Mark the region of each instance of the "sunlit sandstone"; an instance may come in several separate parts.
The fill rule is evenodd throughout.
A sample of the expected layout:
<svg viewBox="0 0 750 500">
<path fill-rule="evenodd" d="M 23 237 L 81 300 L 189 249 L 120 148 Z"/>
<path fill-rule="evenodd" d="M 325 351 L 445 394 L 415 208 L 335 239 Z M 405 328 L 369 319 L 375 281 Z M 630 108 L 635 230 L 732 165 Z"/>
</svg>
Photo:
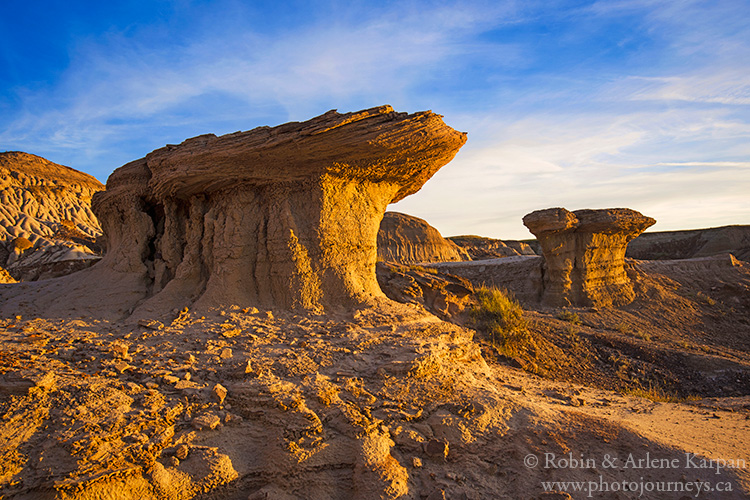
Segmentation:
<svg viewBox="0 0 750 500">
<path fill-rule="evenodd" d="M 634 210 L 622 208 L 595 210 L 579 210 L 571 212 L 563 208 L 551 208 L 533 212 L 523 217 L 523 223 L 538 238 L 545 260 L 542 300 L 551 306 L 590 306 L 623 305 L 633 301 L 635 294 L 624 267 L 624 258 L 628 243 L 657 221 Z"/>
<path fill-rule="evenodd" d="M 267 127 L 222 136 L 204 135 L 161 148 L 116 170 L 107 181 L 107 190 L 94 198 L 93 209 L 101 221 L 109 250 L 99 267 L 142 275 L 143 309 L 162 310 L 196 303 L 202 305 L 233 303 L 318 311 L 335 306 L 349 307 L 383 297 L 375 277 L 377 231 L 387 205 L 416 192 L 439 169 L 451 160 L 466 140 L 466 134 L 451 129 L 434 112 L 396 113 L 389 105 L 344 115 L 331 111 L 306 122 Z"/>
</svg>

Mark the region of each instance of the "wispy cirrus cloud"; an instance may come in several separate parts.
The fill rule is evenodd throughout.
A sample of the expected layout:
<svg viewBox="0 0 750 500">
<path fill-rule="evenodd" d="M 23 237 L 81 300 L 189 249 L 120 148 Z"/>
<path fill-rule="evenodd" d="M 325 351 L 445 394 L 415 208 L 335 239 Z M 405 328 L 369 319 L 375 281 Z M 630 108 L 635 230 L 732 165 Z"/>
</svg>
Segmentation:
<svg viewBox="0 0 750 500">
<path fill-rule="evenodd" d="M 667 101 L 684 101 L 688 102 L 733 105 L 750 105 L 750 64 L 740 72 L 735 68 L 722 69 L 718 74 L 712 71 L 697 75 L 657 77 L 632 77 L 622 84 L 633 89 L 629 96 L 630 100 Z"/>
<path fill-rule="evenodd" d="M 332 108 L 352 109 L 390 103 L 410 109 L 415 85 L 448 65 L 454 73 L 490 52 L 509 66 L 519 59 L 518 49 L 511 44 L 488 44 L 471 38 L 489 25 L 514 16 L 514 7 L 447 6 L 426 11 L 396 8 L 379 13 L 378 18 L 359 18 L 337 23 L 312 23 L 280 36 L 228 22 L 226 30 L 211 30 L 182 44 L 155 46 L 133 33 L 113 33 L 78 44 L 71 55 L 71 64 L 56 87 L 41 91 L 18 89 L 23 106 L 0 130 L 0 144 L 19 144 L 28 149 L 55 152 L 76 150 L 88 152 L 88 158 L 109 156 L 114 148 L 128 148 L 130 156 L 143 154 L 169 140 L 173 141 L 209 131 L 220 133 L 276 122 L 303 120 Z M 121 142 L 123 138 L 131 142 L 143 139 L 144 149 L 137 152 Z M 158 139 L 152 132 L 161 129 Z M 111 170 L 118 164 L 104 166 Z"/>
</svg>

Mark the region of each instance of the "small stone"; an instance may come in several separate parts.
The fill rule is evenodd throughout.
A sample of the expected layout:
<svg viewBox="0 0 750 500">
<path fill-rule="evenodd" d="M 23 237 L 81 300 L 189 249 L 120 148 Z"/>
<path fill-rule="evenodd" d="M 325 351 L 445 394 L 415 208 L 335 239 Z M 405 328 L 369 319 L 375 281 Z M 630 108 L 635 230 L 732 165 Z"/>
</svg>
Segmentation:
<svg viewBox="0 0 750 500">
<path fill-rule="evenodd" d="M 190 364 L 194 364 L 198 361 L 197 360 L 193 354 L 190 354 L 186 356 L 186 363 Z"/>
<path fill-rule="evenodd" d="M 45 391 L 53 391 L 56 387 L 56 377 L 54 373 L 50 371 L 43 374 L 43 375 L 32 377 L 32 380 L 37 388 L 39 388 Z"/>
<path fill-rule="evenodd" d="M 128 345 L 120 343 L 116 343 L 111 346 L 111 351 L 114 356 L 119 358 L 124 359 L 128 357 L 128 352 L 129 348 Z"/>
<path fill-rule="evenodd" d="M 113 364 L 112 366 L 117 372 L 122 373 L 131 368 L 131 367 L 128 363 L 123 360 L 119 360 L 114 363 Z"/>
<path fill-rule="evenodd" d="M 186 444 L 181 444 L 176 447 L 174 455 L 177 458 L 181 460 L 185 460 L 187 458 L 189 451 L 189 446 Z"/>
<path fill-rule="evenodd" d="M 163 323 L 159 322 L 160 321 L 143 319 L 138 321 L 139 326 L 153 330 L 160 330 L 164 328 L 164 327 Z"/>
<path fill-rule="evenodd" d="M 168 383 L 171 384 L 175 384 L 181 380 L 177 377 L 172 375 L 166 375 L 162 378 Z"/>
<path fill-rule="evenodd" d="M 414 468 L 421 468 L 423 464 L 421 458 L 417 457 L 413 457 L 412 460 L 412 464 Z"/>
<path fill-rule="evenodd" d="M 224 418 L 224 422 L 227 423 L 232 423 L 230 422 L 238 423 L 243 421 L 242 417 L 238 415 L 227 412 L 227 413 Z"/>
<path fill-rule="evenodd" d="M 142 388 L 139 384 L 132 382 L 127 382 L 125 385 L 127 389 L 128 394 L 138 394 L 142 392 Z"/>
<path fill-rule="evenodd" d="M 221 335 L 226 338 L 230 338 L 238 336 L 241 334 L 241 330 L 238 328 L 233 328 L 226 330 L 222 331 Z"/>
<path fill-rule="evenodd" d="M 447 458 L 449 451 L 449 444 L 447 440 L 432 439 L 426 443 L 424 447 L 425 453 L 429 456 L 433 458 L 443 459 Z"/>
<path fill-rule="evenodd" d="M 156 389 L 160 386 L 157 383 L 153 382 L 149 381 L 151 382 L 146 382 L 145 385 L 148 389 Z"/>
<path fill-rule="evenodd" d="M 274 318 L 273 312 L 269 310 L 265 312 L 266 319 L 271 320 L 275 319 Z"/>
<path fill-rule="evenodd" d="M 180 380 L 175 384 L 175 388 L 179 390 L 188 389 L 194 389 L 198 387 L 197 384 L 191 381 L 187 380 Z"/>
<path fill-rule="evenodd" d="M 221 352 L 220 354 L 220 358 L 223 359 L 229 359 L 233 357 L 232 349 L 228 348 L 224 348 Z"/>
<path fill-rule="evenodd" d="M 426 500 L 446 500 L 446 496 L 445 495 L 444 490 L 440 489 L 439 490 L 435 490 L 428 496 L 427 496 Z"/>
<path fill-rule="evenodd" d="M 227 389 L 221 384 L 217 383 L 213 388 L 211 392 L 212 398 L 220 404 L 222 404 L 228 393 Z"/>
<path fill-rule="evenodd" d="M 242 312 L 246 314 L 256 314 L 259 312 L 257 308 L 253 307 L 249 307 L 242 309 Z"/>
<path fill-rule="evenodd" d="M 200 430 L 208 429 L 213 430 L 221 424 L 221 419 L 216 415 L 212 413 L 207 413 L 197 417 L 192 420 L 191 424 L 195 429 Z"/>
</svg>

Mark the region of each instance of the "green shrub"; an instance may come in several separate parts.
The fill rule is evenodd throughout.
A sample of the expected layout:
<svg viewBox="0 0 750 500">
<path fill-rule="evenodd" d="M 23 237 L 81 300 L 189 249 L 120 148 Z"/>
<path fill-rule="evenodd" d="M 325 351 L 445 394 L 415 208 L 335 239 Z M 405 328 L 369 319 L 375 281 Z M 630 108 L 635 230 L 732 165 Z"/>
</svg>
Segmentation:
<svg viewBox="0 0 750 500">
<path fill-rule="evenodd" d="M 472 316 L 478 327 L 486 332 L 491 343 L 504 355 L 511 357 L 520 355 L 525 348 L 533 345 L 533 340 L 529 332 L 528 324 L 521 306 L 512 298 L 502 291 L 494 288 L 482 287 L 476 291 L 477 304 L 472 311 Z"/>
</svg>

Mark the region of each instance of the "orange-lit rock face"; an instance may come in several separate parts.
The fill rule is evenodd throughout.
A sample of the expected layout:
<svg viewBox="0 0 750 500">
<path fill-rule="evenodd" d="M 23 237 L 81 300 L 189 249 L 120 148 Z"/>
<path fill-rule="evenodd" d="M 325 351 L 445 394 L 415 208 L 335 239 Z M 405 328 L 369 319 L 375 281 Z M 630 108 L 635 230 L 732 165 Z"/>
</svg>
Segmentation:
<svg viewBox="0 0 750 500">
<path fill-rule="evenodd" d="M 312 120 L 221 136 L 200 136 L 156 151 L 115 171 L 109 178 L 106 191 L 95 197 L 93 207 L 103 226 L 109 248 L 101 265 L 124 273 L 142 273 L 146 300 L 140 307 L 153 310 L 191 305 L 238 304 L 311 310 L 367 303 L 374 297 L 383 297 L 375 278 L 377 231 L 387 205 L 419 190 L 436 171 L 451 160 L 467 137 L 445 125 L 440 116 L 427 111 L 415 114 L 397 113 L 386 106 L 347 114 L 329 112 Z"/>
<path fill-rule="evenodd" d="M 380 259 L 387 262 L 396 262 L 405 264 L 470 260 L 468 253 L 451 241 L 442 237 L 438 230 L 420 218 L 396 212 L 386 212 L 380 225 L 380 229 L 378 233 L 378 254 Z"/>
<path fill-rule="evenodd" d="M 523 218 L 523 222 L 538 239 L 545 258 L 545 265 L 543 301 L 552 306 L 601 306 L 626 304 L 634 300 L 634 293 L 624 268 L 624 258 L 628 243 L 656 222 L 654 218 L 647 217 L 634 210 L 620 208 L 597 210 L 581 210 L 570 212 L 561 207 L 532 212 Z"/>
</svg>

